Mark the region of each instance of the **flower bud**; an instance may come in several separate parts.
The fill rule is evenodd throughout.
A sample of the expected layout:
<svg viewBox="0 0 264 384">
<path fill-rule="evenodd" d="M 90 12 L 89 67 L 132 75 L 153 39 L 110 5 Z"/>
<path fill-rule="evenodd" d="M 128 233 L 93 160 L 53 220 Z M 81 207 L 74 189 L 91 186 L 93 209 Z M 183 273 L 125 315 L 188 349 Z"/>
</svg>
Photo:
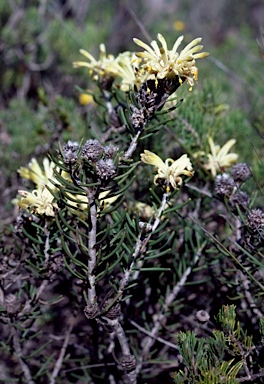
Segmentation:
<svg viewBox="0 0 264 384">
<path fill-rule="evenodd" d="M 97 139 L 88 139 L 82 148 L 82 157 L 86 158 L 90 161 L 92 162 L 96 162 L 99 158 L 104 149 L 104 148 Z"/>
<path fill-rule="evenodd" d="M 105 159 L 107 160 L 102 159 L 98 161 L 98 162 L 96 165 L 96 170 L 98 175 L 100 179 L 107 180 L 113 178 L 116 172 L 116 168 L 112 159 Z"/>
<path fill-rule="evenodd" d="M 235 186 L 235 184 L 234 179 L 227 174 L 228 173 L 224 173 L 216 176 L 215 181 L 215 190 L 216 194 L 224 196 L 230 197 L 232 193 Z"/>
<path fill-rule="evenodd" d="M 71 163 L 73 163 L 77 161 L 77 154 L 79 147 L 79 143 L 77 142 L 68 141 L 68 143 L 63 146 L 63 148 L 64 160 L 66 164 Z"/>
<path fill-rule="evenodd" d="M 264 212 L 260 209 L 253 209 L 249 212 L 248 217 L 248 226 L 254 231 L 259 231 L 263 229 L 264 225 Z"/>
<path fill-rule="evenodd" d="M 250 169 L 246 163 L 238 163 L 232 167 L 231 174 L 233 178 L 236 182 L 242 182 L 248 179 L 251 175 Z"/>
</svg>

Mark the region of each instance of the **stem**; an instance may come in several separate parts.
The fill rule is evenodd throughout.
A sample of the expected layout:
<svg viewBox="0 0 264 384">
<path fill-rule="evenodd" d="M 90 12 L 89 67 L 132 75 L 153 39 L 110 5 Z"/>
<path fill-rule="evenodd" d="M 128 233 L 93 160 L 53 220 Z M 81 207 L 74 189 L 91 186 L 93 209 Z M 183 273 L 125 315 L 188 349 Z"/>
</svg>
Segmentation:
<svg viewBox="0 0 264 384">
<path fill-rule="evenodd" d="M 129 345 L 124 331 L 123 328 L 120 323 L 118 318 L 112 320 L 105 317 L 104 320 L 106 320 L 109 326 L 113 327 L 113 333 L 115 334 L 118 339 L 119 343 L 122 353 L 123 356 L 129 356 L 131 355 Z M 133 369 L 132 371 L 126 374 L 127 378 L 128 384 L 136 384 L 137 380 L 137 378 L 136 380 L 137 374 L 136 369 Z M 114 343 L 112 343 L 112 350 L 109 351 L 112 352 L 114 347 Z"/>
<path fill-rule="evenodd" d="M 138 139 L 142 131 L 138 131 L 138 132 L 134 138 L 132 140 L 127 151 L 124 154 L 123 158 L 125 159 L 129 159 L 132 155 L 135 150 L 136 150 Z"/>
<path fill-rule="evenodd" d="M 193 266 L 197 263 L 200 257 L 203 245 L 197 252 L 193 260 L 192 266 L 188 267 L 183 274 L 180 280 L 174 287 L 166 296 L 163 306 L 162 310 L 157 316 L 156 313 L 153 317 L 153 322 L 154 326 L 145 341 L 144 346 L 141 357 L 138 363 L 136 369 L 138 375 L 142 367 L 144 358 L 149 354 L 150 349 L 154 343 L 157 338 L 157 335 L 163 321 L 166 317 L 166 313 L 168 309 L 171 304 L 176 298 L 178 294 L 182 288 L 185 284 L 188 277 L 192 271 Z"/>
<path fill-rule="evenodd" d="M 129 269 L 125 270 L 124 275 L 120 283 L 120 286 L 118 292 L 118 297 L 122 296 L 125 288 L 129 282 L 134 266 L 137 260 L 137 271 L 133 275 L 133 280 L 137 279 L 140 272 L 140 268 L 142 267 L 143 263 L 143 259 L 138 259 L 139 256 L 142 255 L 150 239 L 152 234 L 156 229 L 160 223 L 162 215 L 167 203 L 168 198 L 170 195 L 170 193 L 165 193 L 162 198 L 162 202 L 155 220 L 151 228 L 151 233 L 143 240 L 141 240 L 143 230 L 141 230 L 138 236 L 134 251 L 132 256 L 132 260 Z"/>
<path fill-rule="evenodd" d="M 56 380 L 57 377 L 62 366 L 64 357 L 66 352 L 67 347 L 69 343 L 70 337 L 74 324 L 74 317 L 72 317 L 70 323 L 69 327 L 65 335 L 65 339 L 61 348 L 60 353 L 53 370 L 50 380 L 49 384 L 55 384 Z"/>
<path fill-rule="evenodd" d="M 88 297 L 89 301 L 91 304 L 95 303 L 96 299 L 95 280 L 94 270 L 96 263 L 96 251 L 95 247 L 96 241 L 96 236 L 97 214 L 97 208 L 95 203 L 93 199 L 89 199 L 90 208 L 91 228 L 89 232 L 88 248 L 89 252 L 88 267 L 88 279 L 90 286 L 88 289 Z"/>
<path fill-rule="evenodd" d="M 32 378 L 30 370 L 28 366 L 23 359 L 23 355 L 22 350 L 17 332 L 14 326 L 12 324 L 13 343 L 14 349 L 16 354 L 21 368 L 23 372 L 25 377 L 28 384 L 35 384 L 35 382 Z"/>
</svg>

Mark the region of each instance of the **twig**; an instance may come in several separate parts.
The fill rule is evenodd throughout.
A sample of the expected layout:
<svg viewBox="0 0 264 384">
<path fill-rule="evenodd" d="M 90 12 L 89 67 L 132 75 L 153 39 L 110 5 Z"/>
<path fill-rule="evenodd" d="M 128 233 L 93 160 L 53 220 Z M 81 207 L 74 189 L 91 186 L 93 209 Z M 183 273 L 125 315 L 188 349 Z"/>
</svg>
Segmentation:
<svg viewBox="0 0 264 384">
<path fill-rule="evenodd" d="M 62 366 L 64 357 L 66 352 L 67 347 L 69 343 L 71 333 L 74 325 L 75 317 L 71 316 L 73 317 L 70 320 L 70 324 L 68 329 L 65 335 L 65 339 L 63 344 L 61 348 L 59 356 L 56 362 L 52 373 L 51 376 L 49 384 L 55 384 L 56 379 Z"/>
<path fill-rule="evenodd" d="M 238 264 L 241 269 L 242 270 L 249 276 L 262 291 L 264 291 L 264 285 L 263 285 L 258 281 L 256 279 L 248 269 L 244 267 L 242 263 L 233 255 L 233 253 L 228 250 L 216 237 L 211 234 L 196 220 L 190 215 L 187 216 L 198 226 L 200 227 L 205 234 L 217 244 L 218 244 L 219 247 L 233 259 L 236 264 Z M 231 238 L 227 238 L 236 246 L 238 246 L 237 242 L 233 241 Z"/>
<path fill-rule="evenodd" d="M 254 300 L 250 292 L 250 282 L 249 280 L 242 271 L 238 271 L 240 278 L 242 282 L 242 288 L 243 286 L 245 296 L 248 303 L 250 307 L 255 314 L 258 318 L 259 319 L 263 318 L 263 315 L 261 311 L 257 308 Z"/>
<path fill-rule="evenodd" d="M 109 326 L 113 328 L 113 332 L 116 336 L 119 342 L 123 357 L 131 357 L 131 361 L 135 363 L 134 358 L 131 354 L 128 342 L 124 331 L 123 328 L 120 323 L 118 318 L 114 319 L 113 320 L 105 317 L 102 317 L 107 323 Z M 136 384 L 137 380 L 136 378 L 137 376 L 136 369 L 132 369 L 129 373 L 126 374 L 127 380 L 129 384 Z M 114 343 L 111 343 L 112 350 L 109 351 L 113 353 Z M 121 365 L 123 364 L 120 364 L 123 369 L 126 369 Z"/>
<path fill-rule="evenodd" d="M 28 366 L 23 359 L 23 355 L 18 335 L 16 329 L 13 325 L 11 325 L 13 337 L 13 343 L 15 352 L 19 362 L 21 368 L 23 372 L 25 377 L 28 384 L 35 384 L 35 382 L 32 378 L 30 370 Z"/>
<path fill-rule="evenodd" d="M 263 377 L 264 377 L 264 372 L 263 370 L 259 372 L 260 373 L 250 375 L 250 377 L 246 376 L 248 377 L 238 378 L 235 379 L 239 382 L 249 381 L 252 381 L 258 378 Z"/>
<path fill-rule="evenodd" d="M 136 370 L 138 374 L 142 367 L 143 361 L 145 357 L 149 354 L 150 349 L 154 343 L 157 338 L 158 333 L 162 323 L 166 316 L 168 309 L 171 304 L 176 298 L 178 294 L 186 282 L 188 277 L 192 271 L 193 266 L 197 263 L 200 257 L 203 247 L 202 245 L 197 252 L 193 260 L 192 266 L 189 266 L 183 274 L 180 280 L 174 287 L 167 295 L 162 309 L 158 315 L 153 315 L 153 322 L 154 326 L 145 341 L 144 346 L 140 360 L 137 365 Z"/>
<path fill-rule="evenodd" d="M 90 303 L 93 304 L 96 300 L 95 279 L 94 270 L 96 263 L 96 251 L 95 247 L 96 241 L 96 236 L 97 214 L 97 208 L 95 203 L 94 200 L 90 199 L 89 198 L 90 208 L 91 228 L 89 232 L 88 249 L 89 249 L 88 270 L 88 279 L 90 286 L 88 289 L 88 298 Z"/>
<path fill-rule="evenodd" d="M 157 336 L 156 335 L 155 340 L 158 341 L 163 344 L 171 348 L 178 350 L 178 346 L 168 341 L 163 339 L 163 338 Z M 142 327 L 134 321 L 133 320 L 129 320 L 131 324 L 141 331 L 142 332 L 147 335 L 153 338 L 152 334 L 144 328 Z"/>
<path fill-rule="evenodd" d="M 132 155 L 135 150 L 136 150 L 138 139 L 141 133 L 141 131 L 138 131 L 136 135 L 132 140 L 127 151 L 124 154 L 123 158 L 125 159 L 129 159 Z"/>
<path fill-rule="evenodd" d="M 104 98 L 106 102 L 106 105 L 109 116 L 114 112 L 114 108 L 110 100 L 111 100 L 110 93 L 108 91 L 104 90 L 103 91 Z"/>
<path fill-rule="evenodd" d="M 140 268 L 142 267 L 143 263 L 143 259 L 138 259 L 144 252 L 150 239 L 152 234 L 156 229 L 160 223 L 163 212 L 166 207 L 167 202 L 170 195 L 170 193 L 164 193 L 162 199 L 161 205 L 157 215 L 154 222 L 151 226 L 151 232 L 144 240 L 140 239 L 142 238 L 143 228 L 139 233 L 133 254 L 131 263 L 129 269 L 125 270 L 124 275 L 120 283 L 118 293 L 120 297 L 122 295 L 125 288 L 129 282 L 135 264 L 137 261 L 137 269 L 134 273 L 132 277 L 133 281 L 137 279 L 140 272 Z"/>
</svg>

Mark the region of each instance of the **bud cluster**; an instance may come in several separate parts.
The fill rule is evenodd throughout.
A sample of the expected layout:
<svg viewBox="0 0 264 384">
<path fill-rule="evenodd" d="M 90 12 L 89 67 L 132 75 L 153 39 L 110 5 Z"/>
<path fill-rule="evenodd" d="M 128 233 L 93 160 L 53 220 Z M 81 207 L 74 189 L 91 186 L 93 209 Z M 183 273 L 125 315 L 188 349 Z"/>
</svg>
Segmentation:
<svg viewBox="0 0 264 384">
<path fill-rule="evenodd" d="M 249 213 L 247 218 L 248 220 L 248 226 L 249 226 L 251 230 L 261 232 L 259 231 L 263 231 L 264 227 L 264 213 L 261 209 L 257 208 L 258 209 L 252 209 Z"/>
<path fill-rule="evenodd" d="M 77 157 L 79 148 L 79 143 L 77 142 L 68 141 L 68 143 L 63 146 L 63 148 L 64 160 L 66 164 L 73 163 L 74 163 L 77 161 Z"/>
<path fill-rule="evenodd" d="M 131 104 L 130 109 L 131 107 L 132 113 L 131 120 L 133 125 L 136 130 L 142 130 L 146 124 L 157 110 L 160 110 L 169 97 L 180 85 L 179 79 L 166 79 L 153 80 L 149 80 L 142 85 L 136 97 L 137 105 Z"/>
<path fill-rule="evenodd" d="M 104 146 L 96 139 L 88 139 L 84 145 L 80 148 L 79 144 L 74 142 L 69 142 L 63 146 L 63 150 L 64 160 L 67 164 L 76 162 L 78 153 L 79 152 L 82 158 L 87 160 L 95 166 L 98 177 L 102 180 L 108 180 L 114 177 L 116 171 L 116 167 L 113 160 L 114 157 L 119 148 L 115 146 L 111 145 Z"/>
<path fill-rule="evenodd" d="M 231 171 L 231 175 L 225 173 L 217 175 L 215 179 L 215 190 L 216 194 L 223 198 L 227 198 L 232 208 L 236 210 L 236 206 L 245 209 L 248 207 L 250 200 L 248 195 L 244 192 L 239 189 L 241 184 L 251 176 L 251 174 L 248 165 L 245 163 L 238 163 L 232 167 Z"/>
</svg>

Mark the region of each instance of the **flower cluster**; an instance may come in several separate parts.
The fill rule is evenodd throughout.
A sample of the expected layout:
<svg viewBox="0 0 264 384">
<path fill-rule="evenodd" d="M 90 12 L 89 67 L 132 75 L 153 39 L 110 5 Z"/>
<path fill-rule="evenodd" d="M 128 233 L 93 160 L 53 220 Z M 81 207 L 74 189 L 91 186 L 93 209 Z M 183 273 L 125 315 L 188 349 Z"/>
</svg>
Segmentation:
<svg viewBox="0 0 264 384">
<path fill-rule="evenodd" d="M 155 40 L 151 42 L 150 46 L 135 37 L 134 42 L 138 45 L 146 50 L 143 52 L 124 52 L 115 57 L 112 55 L 106 55 L 106 50 L 103 44 L 100 45 L 100 51 L 99 60 L 96 60 L 88 51 L 81 49 L 80 53 L 84 55 L 89 62 L 79 61 L 73 63 L 74 68 L 83 67 L 87 67 L 95 80 L 98 80 L 98 75 L 103 79 L 108 78 L 113 82 L 115 78 L 120 78 L 119 87 L 126 92 L 130 89 L 139 88 L 149 80 L 154 80 L 157 86 L 159 80 L 164 79 L 177 79 L 181 84 L 185 79 L 192 88 L 194 81 L 198 79 L 198 71 L 195 60 L 209 56 L 208 52 L 200 52 L 204 46 L 200 45 L 201 38 L 195 39 L 186 46 L 182 51 L 178 52 L 178 49 L 183 40 L 183 36 L 178 37 L 171 50 L 169 50 L 165 38 L 159 33 L 157 37 L 161 45 L 161 48 Z"/>
<path fill-rule="evenodd" d="M 146 149 L 142 155 L 141 153 L 141 159 L 144 163 L 152 165 L 156 167 L 157 173 L 154 178 L 154 184 L 159 185 L 166 186 L 167 191 L 170 191 L 170 187 L 175 189 L 182 184 L 182 180 L 181 175 L 185 175 L 189 177 L 193 176 L 194 172 L 190 160 L 186 154 L 182 155 L 179 159 L 175 160 L 169 158 L 164 161 L 157 155 L 147 150 Z"/>
<path fill-rule="evenodd" d="M 203 151 L 196 153 L 193 157 L 202 157 L 206 154 L 207 160 L 203 161 L 203 168 L 211 172 L 214 179 L 218 172 L 222 173 L 227 168 L 231 167 L 231 165 L 237 161 L 238 157 L 237 153 L 228 153 L 232 146 L 235 144 L 236 140 L 232 139 L 230 140 L 222 147 L 214 143 L 212 137 L 209 137 L 208 141 L 210 149 L 210 153 L 206 153 Z"/>
<path fill-rule="evenodd" d="M 110 83 L 116 78 L 121 78 L 120 87 L 122 91 L 127 92 L 130 88 L 139 85 L 138 81 L 139 81 L 136 75 L 139 62 L 135 54 L 127 51 L 120 54 L 115 58 L 113 55 L 106 55 L 106 49 L 104 44 L 100 44 L 100 51 L 99 60 L 96 60 L 90 53 L 85 50 L 81 49 L 80 52 L 83 55 L 89 60 L 89 62 L 83 61 L 78 61 L 73 63 L 74 68 L 83 67 L 89 68 L 91 74 L 94 80 L 98 80 L 100 76 L 100 78 L 106 80 L 107 78 Z"/>
<path fill-rule="evenodd" d="M 30 212 L 48 216 L 55 216 L 55 212 L 58 208 L 58 206 L 54 200 L 54 197 L 50 190 L 54 190 L 55 187 L 51 180 L 55 181 L 53 171 L 55 165 L 46 158 L 44 158 L 43 163 L 43 170 L 40 166 L 34 157 L 29 164 L 28 168 L 22 167 L 17 171 L 21 177 L 31 180 L 35 184 L 36 188 L 31 192 L 23 190 L 19 190 L 18 192 L 21 197 L 17 201 L 19 208 L 24 209 L 28 209 Z"/>
<path fill-rule="evenodd" d="M 174 44 L 171 50 L 169 50 L 165 38 L 159 33 L 157 37 L 161 45 L 161 48 L 155 40 L 151 42 L 150 46 L 135 37 L 134 42 L 146 51 L 137 53 L 137 56 L 143 59 L 143 62 L 141 72 L 144 80 L 153 79 L 157 80 L 167 78 L 179 78 L 181 83 L 186 79 L 187 83 L 192 87 L 194 84 L 194 80 L 198 80 L 198 70 L 196 66 L 195 60 L 201 58 L 207 57 L 210 54 L 206 52 L 200 52 L 203 47 L 200 43 L 202 39 L 200 38 L 195 39 L 191 42 L 180 52 L 177 51 L 184 38 L 184 35 L 179 37 Z"/>
<path fill-rule="evenodd" d="M 21 167 L 18 171 L 21 177 L 31 180 L 35 185 L 35 189 L 31 192 L 23 190 L 18 191 L 20 196 L 15 201 L 20 209 L 27 210 L 31 213 L 53 217 L 59 208 L 55 196 L 61 183 L 56 178 L 54 174 L 55 164 L 50 162 L 48 158 L 44 158 L 42 169 L 36 159 L 32 159 L 27 167 Z M 94 163 L 97 175 L 102 182 L 106 182 L 114 177 L 116 170 L 114 163 L 113 158 L 118 148 L 111 145 L 105 147 L 100 144 L 98 140 L 88 140 L 80 150 L 78 142 L 69 142 L 63 146 L 64 163 L 69 164 L 74 164 L 77 160 L 79 149 L 82 158 Z M 86 214 L 89 208 L 88 203 L 87 196 L 78 194 L 74 195 L 65 192 L 66 204 L 70 212 L 77 215 Z M 109 191 L 99 193 L 99 199 L 103 208 L 107 207 L 116 200 L 118 196 L 107 198 Z M 71 176 L 63 170 L 60 175 L 66 180 L 71 182 Z"/>
</svg>

